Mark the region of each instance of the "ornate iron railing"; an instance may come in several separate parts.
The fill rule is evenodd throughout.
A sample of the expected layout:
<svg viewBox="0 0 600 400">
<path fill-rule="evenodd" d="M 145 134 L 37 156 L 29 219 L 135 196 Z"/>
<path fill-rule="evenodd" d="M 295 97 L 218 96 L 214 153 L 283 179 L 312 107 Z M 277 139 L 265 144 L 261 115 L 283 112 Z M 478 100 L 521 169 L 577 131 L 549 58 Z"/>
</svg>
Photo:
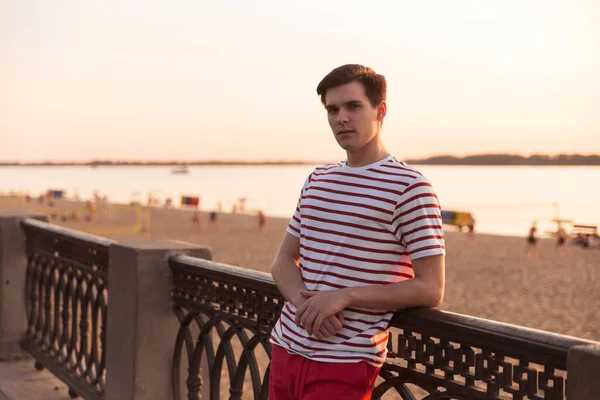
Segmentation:
<svg viewBox="0 0 600 400">
<path fill-rule="evenodd" d="M 181 255 L 175 255 L 169 260 L 174 282 L 173 292 L 174 310 L 181 324 L 175 343 L 173 365 L 173 397 L 178 400 L 182 398 L 180 379 L 182 361 L 186 367 L 187 399 L 192 400 L 199 399 L 202 384 L 201 373 L 201 364 L 204 356 L 208 368 L 209 388 L 209 399 L 225 398 L 224 390 L 229 390 L 232 399 L 241 399 L 246 373 L 249 368 L 254 399 L 267 399 L 268 365 L 271 354 L 271 347 L 269 343 L 270 332 L 280 313 L 284 300 L 271 277 L 267 274 Z M 222 376 L 224 372 L 229 374 L 229 388 L 222 387 Z M 188 354 L 186 359 L 182 359 L 184 351 Z M 261 375 L 260 366 L 266 367 Z M 223 372 L 224 360 L 227 368 Z"/>
<path fill-rule="evenodd" d="M 22 224 L 26 237 L 27 268 L 26 297 L 28 328 L 21 346 L 36 359 L 36 369 L 46 368 L 69 386 L 69 394 L 73 397 L 79 395 L 87 399 L 102 399 L 106 380 L 105 359 L 106 349 L 105 345 L 108 296 L 108 248 L 113 241 L 27 218 Z"/>
<path fill-rule="evenodd" d="M 387 361 L 381 369 L 373 394 L 373 399 L 391 398 L 414 399 L 565 399 L 567 356 L 570 347 L 593 342 L 580 339 L 432 309 L 412 309 L 396 313 L 392 320 Z M 174 311 L 181 324 L 175 343 L 173 366 L 173 399 L 182 399 L 183 372 L 189 400 L 199 399 L 202 390 L 211 400 L 219 399 L 227 389 L 233 399 L 241 399 L 244 386 L 251 386 L 254 399 L 267 399 L 269 364 L 271 349 L 268 339 L 272 328 L 280 313 L 284 300 L 269 274 L 252 271 L 176 254 L 169 261 L 173 276 L 173 293 Z M 222 378 L 229 375 L 229 386 L 224 385 Z M 202 376 L 208 377 L 208 387 L 203 385 Z M 208 370 L 208 375 L 201 369 L 203 364 Z M 245 375 L 250 369 L 250 379 Z"/>
<path fill-rule="evenodd" d="M 573 346 L 594 343 L 586 340 L 433 309 L 413 309 L 395 313 L 390 325 L 395 328 L 388 343 L 388 358 L 380 372 L 381 383 L 374 389 L 373 398 L 377 399 L 390 390 L 394 390 L 405 398 L 411 398 L 408 383 L 416 386 L 429 395 L 428 399 L 516 399 L 557 400 L 566 398 L 567 357 L 569 349 Z"/>
</svg>

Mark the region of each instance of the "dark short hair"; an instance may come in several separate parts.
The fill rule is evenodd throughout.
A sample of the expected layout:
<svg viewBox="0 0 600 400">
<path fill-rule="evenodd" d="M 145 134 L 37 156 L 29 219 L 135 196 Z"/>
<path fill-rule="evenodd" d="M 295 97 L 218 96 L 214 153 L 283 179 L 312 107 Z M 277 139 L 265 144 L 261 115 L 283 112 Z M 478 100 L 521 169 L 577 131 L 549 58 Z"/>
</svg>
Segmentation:
<svg viewBox="0 0 600 400">
<path fill-rule="evenodd" d="M 365 90 L 366 95 L 373 107 L 378 106 L 381 102 L 386 100 L 387 85 L 385 76 L 378 74 L 372 69 L 359 64 L 347 64 L 334 69 L 321 80 L 317 87 L 317 94 L 321 97 L 321 101 L 325 106 L 326 102 L 326 94 L 329 89 L 337 87 L 356 81 L 361 83 Z"/>
</svg>

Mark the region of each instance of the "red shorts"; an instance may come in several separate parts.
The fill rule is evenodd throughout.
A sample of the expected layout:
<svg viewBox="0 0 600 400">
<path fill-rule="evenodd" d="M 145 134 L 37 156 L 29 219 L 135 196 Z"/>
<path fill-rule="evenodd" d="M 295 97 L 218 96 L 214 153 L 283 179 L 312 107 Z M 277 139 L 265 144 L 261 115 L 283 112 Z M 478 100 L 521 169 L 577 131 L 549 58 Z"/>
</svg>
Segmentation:
<svg viewBox="0 0 600 400">
<path fill-rule="evenodd" d="M 272 358 L 270 364 L 269 400 L 291 400 L 295 399 L 304 400 L 367 400 L 371 398 L 371 394 L 374 384 L 379 373 L 379 368 L 370 365 L 365 362 L 351 363 L 334 363 L 314 361 L 297 354 L 289 353 L 283 348 L 272 344 Z"/>
</svg>

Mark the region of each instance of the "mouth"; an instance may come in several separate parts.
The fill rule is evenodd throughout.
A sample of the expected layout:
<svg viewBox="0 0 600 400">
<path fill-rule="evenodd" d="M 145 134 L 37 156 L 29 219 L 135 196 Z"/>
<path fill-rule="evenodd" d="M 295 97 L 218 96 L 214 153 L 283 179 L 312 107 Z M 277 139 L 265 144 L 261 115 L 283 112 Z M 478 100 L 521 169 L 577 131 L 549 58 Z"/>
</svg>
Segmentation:
<svg viewBox="0 0 600 400">
<path fill-rule="evenodd" d="M 342 135 L 354 133 L 354 131 L 352 130 L 341 130 L 337 132 L 337 135 L 340 136 Z"/>
</svg>

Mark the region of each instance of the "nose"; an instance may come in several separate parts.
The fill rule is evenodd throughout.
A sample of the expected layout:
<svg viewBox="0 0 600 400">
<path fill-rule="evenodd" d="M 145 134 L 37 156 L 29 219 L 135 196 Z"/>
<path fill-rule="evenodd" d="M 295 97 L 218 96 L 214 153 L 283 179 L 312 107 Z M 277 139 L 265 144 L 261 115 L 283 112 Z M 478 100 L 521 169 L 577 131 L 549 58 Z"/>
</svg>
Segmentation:
<svg viewBox="0 0 600 400">
<path fill-rule="evenodd" d="M 349 113 L 343 108 L 339 110 L 337 114 L 337 121 L 340 125 L 349 121 Z"/>
</svg>

